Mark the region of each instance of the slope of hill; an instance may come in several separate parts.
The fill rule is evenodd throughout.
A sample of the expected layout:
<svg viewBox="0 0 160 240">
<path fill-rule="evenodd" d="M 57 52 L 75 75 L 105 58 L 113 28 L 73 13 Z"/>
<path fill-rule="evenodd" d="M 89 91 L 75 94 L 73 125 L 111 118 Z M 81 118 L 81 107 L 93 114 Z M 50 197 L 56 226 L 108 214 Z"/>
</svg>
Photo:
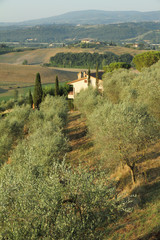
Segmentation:
<svg viewBox="0 0 160 240">
<path fill-rule="evenodd" d="M 0 63 L 18 64 L 22 64 L 23 61 L 26 60 L 28 61 L 28 64 L 33 65 L 41 64 L 45 63 L 49 63 L 51 57 L 55 56 L 58 53 L 64 52 L 65 53 L 70 53 L 68 52 L 74 53 L 87 52 L 94 53 L 94 52 L 102 54 L 105 52 L 112 52 L 118 55 L 124 54 L 128 53 L 134 56 L 134 55 L 142 53 L 145 50 L 140 50 L 129 48 L 122 47 L 116 46 L 107 46 L 96 50 L 91 48 L 90 49 L 84 48 L 79 48 L 75 47 L 69 48 L 65 47 L 61 48 L 50 48 L 31 50 L 22 52 L 14 52 L 1 55 L 0 56 Z"/>
<path fill-rule="evenodd" d="M 146 33 L 150 31 L 159 30 L 160 28 L 160 23 L 150 22 L 143 22 L 139 23 L 123 23 L 119 24 L 101 25 L 88 25 L 84 26 L 62 25 L 42 25 L 30 27 L 25 26 L 17 27 L 0 27 L 0 42 L 21 42 L 21 43 L 30 41 L 42 43 L 61 42 L 67 42 L 70 40 L 79 40 L 85 38 L 91 38 L 96 39 L 100 41 L 113 41 L 117 42 L 124 41 L 129 38 L 134 38 Z M 154 40 L 154 36 L 150 41 Z"/>
<path fill-rule="evenodd" d="M 116 170 L 114 176 L 119 180 L 122 190 L 117 189 L 118 193 L 125 195 L 129 194 L 137 196 L 138 200 L 137 203 L 138 203 L 133 212 L 129 213 L 127 216 L 123 216 L 118 220 L 116 221 L 106 229 L 106 236 L 102 239 L 109 240 L 158 240 L 160 236 L 160 217 L 158 213 L 160 205 L 160 174 L 159 170 L 160 166 L 160 159 L 159 152 L 160 142 L 158 141 L 148 152 L 152 157 L 148 159 L 146 163 L 141 163 L 141 170 L 147 172 L 145 182 L 138 182 L 135 186 L 131 186 L 131 180 L 129 177 L 129 169 L 127 168 Z M 86 119 L 77 111 L 69 112 L 68 126 L 67 124 L 66 130 L 71 148 L 71 151 L 67 154 L 66 161 L 70 163 L 73 166 L 77 166 L 80 162 L 83 166 L 87 166 L 92 169 L 100 164 L 100 157 L 97 153 L 94 146 L 92 137 L 87 133 Z"/>
<path fill-rule="evenodd" d="M 33 26 L 35 25 L 52 24 L 56 23 L 57 24 L 75 24 L 73 25 L 80 24 L 108 24 L 113 23 L 132 22 L 153 21 L 160 21 L 160 11 L 143 12 L 135 11 L 112 11 L 92 10 L 86 10 L 84 11 L 76 11 L 70 12 L 60 15 L 47 18 L 32 20 L 18 23 L 15 25 L 29 25 Z M 0 23 L 0 25 L 5 26 L 7 25 L 4 23 Z M 13 23 L 8 23 L 8 25 L 13 25 Z"/>
</svg>

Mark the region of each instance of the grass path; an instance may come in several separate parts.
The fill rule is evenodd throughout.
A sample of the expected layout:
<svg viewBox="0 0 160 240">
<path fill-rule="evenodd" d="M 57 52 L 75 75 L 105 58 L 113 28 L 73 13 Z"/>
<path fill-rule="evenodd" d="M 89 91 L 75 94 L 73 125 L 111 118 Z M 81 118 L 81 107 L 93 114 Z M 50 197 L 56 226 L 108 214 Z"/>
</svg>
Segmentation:
<svg viewBox="0 0 160 240">
<path fill-rule="evenodd" d="M 94 165 L 97 161 L 97 156 L 94 150 L 93 142 L 91 138 L 87 133 L 86 119 L 81 116 L 80 112 L 76 111 L 72 112 L 69 112 L 68 123 L 67 127 L 66 128 L 66 132 L 69 140 L 70 150 L 68 154 L 67 153 L 66 161 L 68 162 L 73 166 L 75 166 L 79 164 L 82 164 L 90 167 Z"/>
</svg>

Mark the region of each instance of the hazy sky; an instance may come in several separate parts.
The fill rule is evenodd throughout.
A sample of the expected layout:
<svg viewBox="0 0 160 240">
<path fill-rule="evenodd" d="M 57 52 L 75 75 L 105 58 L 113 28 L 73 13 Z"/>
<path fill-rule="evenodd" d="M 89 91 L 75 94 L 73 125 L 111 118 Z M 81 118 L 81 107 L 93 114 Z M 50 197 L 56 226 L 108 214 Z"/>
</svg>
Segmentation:
<svg viewBox="0 0 160 240">
<path fill-rule="evenodd" d="M 92 9 L 114 11 L 124 11 L 128 10 L 147 11 L 153 11 L 160 10 L 160 0 L 77 0 L 43 0 L 45 1 L 39 0 L 0 0 L 0 22 L 6 22 L 21 21 L 49 17 L 61 14 L 72 11 L 85 10 Z"/>
</svg>

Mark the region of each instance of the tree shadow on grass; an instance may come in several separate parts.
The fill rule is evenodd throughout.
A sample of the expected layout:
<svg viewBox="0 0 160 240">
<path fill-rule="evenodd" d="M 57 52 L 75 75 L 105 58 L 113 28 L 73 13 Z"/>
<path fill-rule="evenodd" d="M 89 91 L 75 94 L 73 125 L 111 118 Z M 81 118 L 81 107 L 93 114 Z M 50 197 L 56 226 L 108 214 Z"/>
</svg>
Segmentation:
<svg viewBox="0 0 160 240">
<path fill-rule="evenodd" d="M 135 188 L 134 189 L 131 194 L 133 194 L 134 196 L 134 194 L 138 196 L 139 200 L 139 205 L 142 209 L 147 203 L 153 203 L 158 200 L 160 200 L 160 181 L 156 182 L 152 183 L 150 183 L 139 186 Z"/>
<path fill-rule="evenodd" d="M 79 114 L 73 115 L 69 117 L 68 121 L 71 122 L 76 120 L 80 118 L 81 116 L 80 112 Z"/>
<path fill-rule="evenodd" d="M 8 90 L 1 88 L 0 89 L 0 94 L 3 93 L 9 92 L 8 91 Z"/>
<path fill-rule="evenodd" d="M 160 158 L 160 152 L 159 152 L 151 151 L 153 152 L 145 153 L 145 155 L 141 154 L 136 156 L 137 159 L 140 159 L 136 162 L 138 163 L 141 163 L 147 161 L 158 158 L 159 156 Z"/>
<path fill-rule="evenodd" d="M 150 233 L 146 235 L 141 238 L 139 238 L 137 240 L 159 240 L 160 239 L 160 230 L 157 230 L 159 228 L 160 229 L 160 226 L 159 225 L 157 229 L 153 229 L 152 233 Z"/>
</svg>

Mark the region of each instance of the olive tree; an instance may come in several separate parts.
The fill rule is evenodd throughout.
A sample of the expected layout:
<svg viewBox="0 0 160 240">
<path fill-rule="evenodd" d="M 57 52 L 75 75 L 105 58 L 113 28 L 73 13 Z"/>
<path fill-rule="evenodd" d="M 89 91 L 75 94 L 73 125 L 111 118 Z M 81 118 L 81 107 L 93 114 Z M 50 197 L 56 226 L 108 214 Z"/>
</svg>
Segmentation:
<svg viewBox="0 0 160 240">
<path fill-rule="evenodd" d="M 114 195 L 115 194 L 113 186 L 106 178 L 106 174 L 103 172 L 94 171 L 90 172 L 87 170 L 79 168 L 75 170 L 71 169 L 63 163 L 61 164 L 55 164 L 52 166 L 52 170 L 48 176 L 44 175 L 43 166 L 35 165 L 35 159 L 29 154 L 20 164 L 14 163 L 5 166 L 0 172 L 1 187 L 0 204 L 1 213 L 0 228 L 0 237 L 3 239 L 66 239 L 70 240 L 75 239 L 83 240 L 81 239 L 102 239 L 106 229 L 101 229 L 101 225 L 107 227 L 111 222 L 117 218 L 120 210 L 124 209 L 124 204 L 122 205 L 115 200 Z"/>
<path fill-rule="evenodd" d="M 140 106 L 136 104 L 132 104 L 123 102 L 125 103 L 115 105 L 108 103 L 103 105 L 97 109 L 92 114 L 89 119 L 89 126 L 90 132 L 96 136 L 95 140 L 98 146 L 103 153 L 103 156 L 110 165 L 110 167 L 115 167 L 118 163 L 123 162 L 128 165 L 131 171 L 133 183 L 136 181 L 136 164 L 142 156 L 139 151 L 145 151 L 150 144 L 158 139 L 160 132 L 159 123 L 149 114 L 144 106 Z"/>
</svg>

